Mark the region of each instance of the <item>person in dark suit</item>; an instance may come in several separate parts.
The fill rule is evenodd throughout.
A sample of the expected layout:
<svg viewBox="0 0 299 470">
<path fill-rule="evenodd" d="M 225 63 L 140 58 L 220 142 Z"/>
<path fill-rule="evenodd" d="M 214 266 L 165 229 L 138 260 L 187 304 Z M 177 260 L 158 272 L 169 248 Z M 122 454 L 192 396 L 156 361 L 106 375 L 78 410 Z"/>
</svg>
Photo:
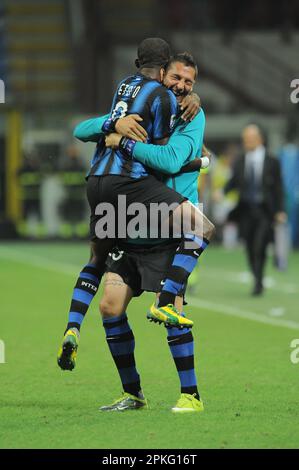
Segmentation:
<svg viewBox="0 0 299 470">
<path fill-rule="evenodd" d="M 251 295 L 261 295 L 263 291 L 263 277 L 266 258 L 267 246 L 271 239 L 272 231 L 274 223 L 285 223 L 287 217 L 284 211 L 282 180 L 279 161 L 268 154 L 262 130 L 255 123 L 245 127 L 242 133 L 242 140 L 244 153 L 236 162 L 234 166 L 232 176 L 225 187 L 224 193 L 236 188 L 239 192 L 239 202 L 237 206 L 230 214 L 230 219 L 239 222 L 241 236 L 244 237 L 249 266 L 254 277 L 254 287 Z"/>
</svg>

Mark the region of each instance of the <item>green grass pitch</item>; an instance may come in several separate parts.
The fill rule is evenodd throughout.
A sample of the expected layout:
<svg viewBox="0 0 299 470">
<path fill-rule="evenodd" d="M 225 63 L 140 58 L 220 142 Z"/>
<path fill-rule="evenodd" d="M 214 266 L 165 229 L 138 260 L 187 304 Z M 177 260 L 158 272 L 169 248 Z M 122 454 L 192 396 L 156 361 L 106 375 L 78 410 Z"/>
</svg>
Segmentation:
<svg viewBox="0 0 299 470">
<path fill-rule="evenodd" d="M 5 363 L 0 365 L 0 448 L 182 448 L 299 448 L 299 411 L 298 404 L 299 364 L 291 364 L 290 357 L 292 340 L 299 337 L 299 288 L 298 283 L 299 253 L 291 254 L 289 270 L 285 274 L 274 271 L 270 261 L 267 266 L 268 288 L 264 297 L 254 299 L 249 296 L 251 285 L 248 278 L 244 256 L 241 250 L 231 252 L 211 246 L 201 259 L 196 290 L 189 295 L 190 304 L 186 310 L 195 323 L 194 330 L 197 369 L 200 389 L 205 405 L 205 413 L 188 415 L 174 415 L 169 411 L 179 396 L 179 381 L 168 349 L 164 327 L 148 323 L 145 313 L 153 298 L 150 293 L 134 300 L 127 312 L 136 338 L 136 358 L 145 394 L 151 407 L 148 411 L 120 413 L 100 413 L 97 408 L 119 397 L 121 390 L 120 381 L 107 347 L 98 312 L 99 295 L 94 301 L 83 326 L 76 369 L 72 372 L 63 372 L 56 366 L 56 356 L 66 322 L 71 292 L 79 269 L 89 256 L 86 244 L 59 244 L 1 243 L 0 248 L 0 274 L 1 290 L 0 339 L 5 343 Z"/>
</svg>

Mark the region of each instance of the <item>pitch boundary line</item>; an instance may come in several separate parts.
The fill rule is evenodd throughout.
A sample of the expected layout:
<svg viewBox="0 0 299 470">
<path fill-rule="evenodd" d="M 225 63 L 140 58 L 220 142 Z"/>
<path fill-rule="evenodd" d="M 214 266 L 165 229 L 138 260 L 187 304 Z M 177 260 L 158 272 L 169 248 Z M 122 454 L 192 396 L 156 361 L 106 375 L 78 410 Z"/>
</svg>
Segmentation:
<svg viewBox="0 0 299 470">
<path fill-rule="evenodd" d="M 223 314 L 224 315 L 233 316 L 239 318 L 255 321 L 261 323 L 268 324 L 274 326 L 284 327 L 299 330 L 299 323 L 289 320 L 285 320 L 270 318 L 267 317 L 262 314 L 258 314 L 253 312 L 244 311 L 240 309 L 231 306 L 223 305 L 208 301 L 192 297 L 188 297 L 189 305 L 194 307 L 205 308 L 214 312 Z"/>
<path fill-rule="evenodd" d="M 213 269 L 204 265 L 204 276 L 214 279 L 216 277 L 221 278 L 222 282 L 236 283 L 246 285 L 250 285 L 251 281 L 251 276 L 249 271 L 240 272 L 224 271 L 218 268 Z M 285 294 L 296 294 L 299 292 L 295 284 L 286 283 L 279 281 L 275 279 L 270 276 L 265 276 L 265 286 L 269 289 L 279 291 Z"/>
<path fill-rule="evenodd" d="M 15 251 L 5 249 L 5 253 L 0 246 L 0 257 L 7 260 L 17 262 L 23 264 L 28 264 L 34 267 L 44 269 L 49 271 L 60 272 L 67 275 L 71 275 L 75 277 L 76 269 L 79 269 L 79 266 L 71 264 L 63 263 L 52 261 L 47 258 L 42 257 L 37 255 L 30 255 L 14 250 Z"/>
<path fill-rule="evenodd" d="M 252 312 L 245 311 L 231 306 L 223 305 L 190 296 L 188 297 L 190 306 L 205 308 L 219 314 L 237 317 L 238 318 L 245 319 L 273 326 L 283 327 L 298 330 L 299 328 L 299 323 L 289 320 L 285 320 L 265 317 L 266 316 Z M 5 253 L 0 246 L 0 257 L 12 261 L 51 271 L 57 272 L 75 277 L 76 269 L 80 269 L 79 266 L 75 265 L 57 262 L 35 255 L 30 255 L 30 258 L 27 254 L 10 250 L 5 249 Z"/>
</svg>

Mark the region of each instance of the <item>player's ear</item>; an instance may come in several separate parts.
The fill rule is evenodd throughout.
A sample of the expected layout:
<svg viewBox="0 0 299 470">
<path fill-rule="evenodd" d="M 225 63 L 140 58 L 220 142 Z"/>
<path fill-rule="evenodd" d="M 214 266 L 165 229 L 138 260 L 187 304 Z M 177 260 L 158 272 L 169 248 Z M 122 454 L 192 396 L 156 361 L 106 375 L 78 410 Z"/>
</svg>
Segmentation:
<svg viewBox="0 0 299 470">
<path fill-rule="evenodd" d="M 136 59 L 135 62 L 135 66 L 138 68 L 140 68 L 140 64 L 139 59 Z"/>
<path fill-rule="evenodd" d="M 162 68 L 160 70 L 160 82 L 163 82 L 165 75 L 165 70 L 166 69 Z"/>
</svg>

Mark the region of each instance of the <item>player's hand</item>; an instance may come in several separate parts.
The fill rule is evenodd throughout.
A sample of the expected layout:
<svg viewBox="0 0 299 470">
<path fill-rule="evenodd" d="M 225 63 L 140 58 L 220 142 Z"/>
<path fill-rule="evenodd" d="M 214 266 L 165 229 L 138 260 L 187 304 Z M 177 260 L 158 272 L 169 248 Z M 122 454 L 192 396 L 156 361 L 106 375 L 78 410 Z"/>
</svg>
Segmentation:
<svg viewBox="0 0 299 470">
<path fill-rule="evenodd" d="M 132 114 L 119 119 L 118 119 L 115 125 L 116 132 L 122 136 L 141 142 L 146 142 L 147 137 L 147 133 L 145 129 L 138 123 L 144 120 L 137 114 Z"/>
<path fill-rule="evenodd" d="M 195 117 L 201 108 L 201 102 L 200 98 L 197 94 L 193 93 L 190 93 L 192 94 L 186 96 L 182 101 L 180 105 L 181 110 L 185 110 L 184 111 L 182 115 L 182 119 L 185 121 L 192 121 Z"/>
<path fill-rule="evenodd" d="M 114 149 L 117 149 L 119 146 L 120 141 L 122 137 L 122 135 L 115 133 L 111 133 L 107 135 L 106 134 L 105 141 L 106 147 L 110 147 Z"/>
</svg>

